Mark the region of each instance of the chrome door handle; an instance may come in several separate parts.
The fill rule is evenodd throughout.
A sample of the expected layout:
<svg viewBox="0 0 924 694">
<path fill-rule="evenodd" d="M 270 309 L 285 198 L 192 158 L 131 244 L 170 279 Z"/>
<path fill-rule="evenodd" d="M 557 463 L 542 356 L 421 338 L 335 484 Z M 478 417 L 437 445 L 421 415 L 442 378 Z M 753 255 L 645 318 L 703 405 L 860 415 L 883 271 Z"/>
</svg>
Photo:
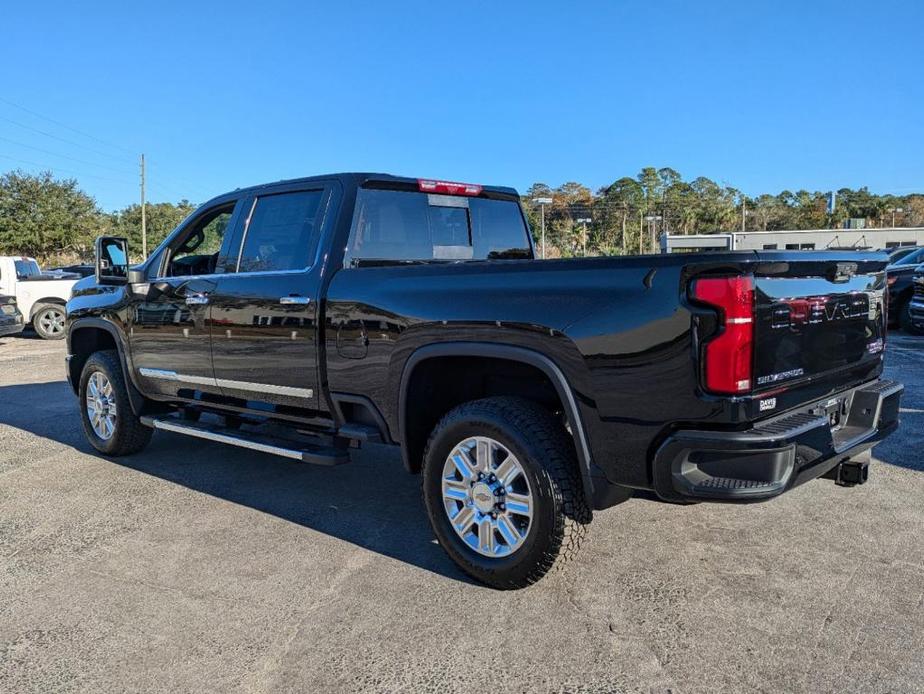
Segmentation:
<svg viewBox="0 0 924 694">
<path fill-rule="evenodd" d="M 209 299 L 207 294 L 198 293 L 196 294 L 192 294 L 186 297 L 185 302 L 188 305 L 205 305 L 209 303 Z"/>
<path fill-rule="evenodd" d="M 279 303 L 283 305 L 309 305 L 311 300 L 310 297 L 294 296 L 286 296 L 279 299 Z"/>
</svg>

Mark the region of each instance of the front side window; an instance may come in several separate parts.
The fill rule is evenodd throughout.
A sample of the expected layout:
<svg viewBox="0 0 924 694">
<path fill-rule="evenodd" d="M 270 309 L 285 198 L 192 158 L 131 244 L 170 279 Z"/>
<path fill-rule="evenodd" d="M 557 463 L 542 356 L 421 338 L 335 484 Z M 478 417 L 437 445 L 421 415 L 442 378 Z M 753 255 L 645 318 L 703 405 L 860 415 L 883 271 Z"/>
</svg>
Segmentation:
<svg viewBox="0 0 924 694">
<path fill-rule="evenodd" d="M 216 270 L 220 250 L 234 210 L 234 203 L 208 212 L 196 222 L 177 247 L 171 253 L 167 274 L 172 277 L 214 274 Z"/>
<path fill-rule="evenodd" d="M 306 269 L 311 263 L 310 259 L 316 246 L 319 230 L 321 204 L 324 190 L 275 194 L 257 198 L 246 229 L 238 268 L 238 272 L 256 272 L 298 270 Z"/>
<path fill-rule="evenodd" d="M 517 201 L 387 190 L 363 189 L 358 194 L 348 255 L 352 262 L 364 261 L 479 260 L 509 258 L 531 258 L 531 252 L 526 225 Z"/>
</svg>

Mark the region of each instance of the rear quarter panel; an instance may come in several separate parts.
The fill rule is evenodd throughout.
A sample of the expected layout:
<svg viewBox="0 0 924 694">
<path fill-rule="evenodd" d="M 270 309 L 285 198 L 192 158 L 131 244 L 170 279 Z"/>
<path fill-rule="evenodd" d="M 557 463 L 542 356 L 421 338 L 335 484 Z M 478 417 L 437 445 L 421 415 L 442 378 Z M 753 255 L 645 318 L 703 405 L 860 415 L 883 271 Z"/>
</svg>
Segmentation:
<svg viewBox="0 0 924 694">
<path fill-rule="evenodd" d="M 382 411 L 393 437 L 397 439 L 400 381 L 405 363 L 415 350 L 429 344 L 451 341 L 489 342 L 528 348 L 551 358 L 566 375 L 582 411 L 596 464 L 623 483 L 646 484 L 645 455 L 652 438 L 668 419 L 703 420 L 722 417 L 723 404 L 696 398 L 697 372 L 691 347 L 690 310 L 681 302 L 684 261 L 675 256 L 646 256 L 617 259 L 611 258 L 552 261 L 519 261 L 356 268 L 340 270 L 334 275 L 327 291 L 325 325 L 328 389 L 360 395 L 370 398 Z M 355 341 L 363 329 L 369 345 L 365 350 Z"/>
</svg>

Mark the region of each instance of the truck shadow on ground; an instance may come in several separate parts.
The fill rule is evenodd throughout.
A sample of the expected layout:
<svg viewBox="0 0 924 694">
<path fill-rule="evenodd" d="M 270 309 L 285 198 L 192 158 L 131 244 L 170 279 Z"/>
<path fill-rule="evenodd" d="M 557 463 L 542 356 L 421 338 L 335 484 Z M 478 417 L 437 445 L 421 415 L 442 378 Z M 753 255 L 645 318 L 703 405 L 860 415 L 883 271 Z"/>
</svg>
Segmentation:
<svg viewBox="0 0 924 694">
<path fill-rule="evenodd" d="M 436 542 L 423 507 L 419 477 L 406 473 L 396 451 L 384 446 L 371 446 L 354 454 L 352 463 L 334 467 L 307 465 L 260 453 L 157 431 L 145 452 L 122 458 L 103 458 L 85 440 L 75 398 L 65 381 L 0 387 L 0 424 L 21 429 L 127 468 L 206 494 L 272 515 L 459 582 L 474 583 L 453 564 Z"/>
<path fill-rule="evenodd" d="M 436 542 L 423 508 L 419 477 L 407 474 L 397 451 L 389 447 L 371 446 L 354 454 L 352 463 L 332 468 L 301 464 L 266 454 L 157 431 L 149 447 L 141 453 L 123 458 L 103 458 L 86 442 L 78 414 L 76 399 L 65 381 L 0 386 L 0 425 L 10 426 L 56 442 L 123 467 L 154 476 L 189 489 L 266 513 L 465 584 L 473 582 L 455 567 Z M 924 463 L 919 456 L 924 435 L 919 429 L 922 414 L 905 415 L 902 429 L 875 449 L 876 458 L 891 465 L 924 471 Z"/>
</svg>

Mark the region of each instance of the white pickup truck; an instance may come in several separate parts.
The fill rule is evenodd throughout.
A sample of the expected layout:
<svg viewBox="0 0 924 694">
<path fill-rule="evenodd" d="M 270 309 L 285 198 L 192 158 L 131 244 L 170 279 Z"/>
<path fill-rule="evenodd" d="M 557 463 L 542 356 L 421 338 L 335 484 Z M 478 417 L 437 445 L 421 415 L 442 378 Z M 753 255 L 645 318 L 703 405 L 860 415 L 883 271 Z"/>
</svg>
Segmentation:
<svg viewBox="0 0 924 694">
<path fill-rule="evenodd" d="M 62 339 L 65 335 L 65 304 L 70 298 L 72 289 L 80 276 L 56 275 L 44 274 L 35 259 L 21 256 L 0 256 L 0 294 L 14 296 L 19 309 L 27 322 L 31 322 L 37 334 L 44 339 Z"/>
</svg>

